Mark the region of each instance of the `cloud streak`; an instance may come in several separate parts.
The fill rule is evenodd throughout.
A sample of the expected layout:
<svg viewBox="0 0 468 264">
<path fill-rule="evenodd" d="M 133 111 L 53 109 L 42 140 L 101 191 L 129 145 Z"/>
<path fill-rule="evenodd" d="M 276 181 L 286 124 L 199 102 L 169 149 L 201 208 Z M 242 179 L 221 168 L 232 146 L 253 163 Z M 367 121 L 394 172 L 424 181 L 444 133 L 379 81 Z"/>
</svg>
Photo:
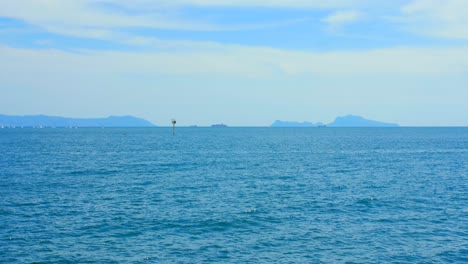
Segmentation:
<svg viewBox="0 0 468 264">
<path fill-rule="evenodd" d="M 324 22 L 328 24 L 328 28 L 333 30 L 338 29 L 343 26 L 357 21 L 362 17 L 362 15 L 359 11 L 353 10 L 341 10 L 333 13 L 322 20 Z"/>
<path fill-rule="evenodd" d="M 314 0 L 225 0 L 221 1 L 217 0 L 138 0 L 129 2 L 125 0 L 101 0 L 101 2 L 111 3 L 129 7 L 144 6 L 147 8 L 157 9 L 163 7 L 197 6 L 202 7 L 229 7 L 262 8 L 299 8 L 322 9 L 347 8 L 352 7 L 369 5 L 372 1 L 364 0 L 336 0 L 332 1 Z"/>
<path fill-rule="evenodd" d="M 147 52 L 143 53 L 133 52 L 101 51 L 100 52 L 84 50 L 80 53 L 71 53 L 55 50 L 36 50 L 1 47 L 0 52 L 1 61 L 0 68 L 5 78 L 21 74 L 56 73 L 65 74 L 77 72 L 93 74 L 130 74 L 134 73 L 143 74 L 192 75 L 214 75 L 233 76 L 253 78 L 271 78 L 278 75 L 287 76 L 337 76 L 358 75 L 370 76 L 375 75 L 387 76 L 398 75 L 435 75 L 468 74 L 468 47 L 454 48 L 392 48 L 350 52 L 299 52 L 259 47 L 255 48 L 238 46 L 230 46 L 213 43 L 207 43 L 205 48 L 199 47 L 191 51 L 179 52 Z M 177 43 L 183 45 L 190 46 L 190 43 Z"/>
<path fill-rule="evenodd" d="M 2 8 L 0 8 L 0 17 L 7 17 L 21 20 L 38 27 L 49 32 L 65 35 L 101 39 L 108 39 L 122 29 L 138 27 L 191 30 L 212 30 L 217 29 L 215 25 L 179 17 L 175 18 L 167 15 L 161 10 L 145 11 L 144 6 L 136 6 L 139 11 L 132 14 L 124 12 L 110 11 L 98 5 L 104 1 L 78 0 L 18 0 L 16 1 L 8 1 L 2 2 Z M 120 1 L 113 1 L 117 3 Z"/>
<path fill-rule="evenodd" d="M 300 17 L 281 21 L 268 21 L 261 23 L 243 24 L 239 21 L 229 24 L 218 21 L 198 15 L 189 15 L 183 12 L 186 8 L 197 7 L 206 9 L 213 8 L 245 8 L 319 10 L 330 13 L 320 20 L 326 24 L 326 29 L 332 31 L 342 29 L 345 25 L 359 21 L 364 17 L 371 23 L 375 23 L 383 17 L 372 16 L 373 10 L 381 16 L 393 17 L 390 21 L 390 27 L 399 25 L 404 31 L 441 38 L 468 40 L 468 17 L 465 13 L 468 8 L 468 2 L 463 0 L 449 0 L 445 1 L 429 0 L 414 0 L 405 4 L 398 1 L 390 3 L 380 3 L 380 7 L 374 1 L 364 0 L 339 0 L 335 1 L 309 0 L 227 0 L 223 1 L 213 0 L 137 0 L 133 1 L 121 0 L 16 0 L 2 2 L 0 10 L 0 17 L 6 17 L 21 20 L 43 31 L 61 35 L 111 41 L 115 42 L 140 44 L 145 37 L 132 30 L 137 28 L 192 31 L 238 31 L 280 27 L 297 23 L 304 23 L 304 17 Z M 382 15 L 387 8 L 400 13 Z"/>
<path fill-rule="evenodd" d="M 414 0 L 401 8 L 402 15 L 396 20 L 403 24 L 406 29 L 413 32 L 440 38 L 459 39 L 468 40 L 468 1 L 462 0 L 447 0 L 443 1 L 437 0 Z"/>
</svg>

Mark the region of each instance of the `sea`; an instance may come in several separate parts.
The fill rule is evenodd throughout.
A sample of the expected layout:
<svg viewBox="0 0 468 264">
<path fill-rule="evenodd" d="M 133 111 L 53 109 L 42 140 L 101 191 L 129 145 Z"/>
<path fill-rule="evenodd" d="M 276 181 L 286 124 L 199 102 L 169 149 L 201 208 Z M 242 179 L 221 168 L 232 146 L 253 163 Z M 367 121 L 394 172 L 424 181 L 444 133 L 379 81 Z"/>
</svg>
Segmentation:
<svg viewBox="0 0 468 264">
<path fill-rule="evenodd" d="M 0 129 L 0 263 L 468 263 L 468 128 L 202 128 L 177 128 L 175 137 L 170 128 L 156 128 Z"/>
</svg>

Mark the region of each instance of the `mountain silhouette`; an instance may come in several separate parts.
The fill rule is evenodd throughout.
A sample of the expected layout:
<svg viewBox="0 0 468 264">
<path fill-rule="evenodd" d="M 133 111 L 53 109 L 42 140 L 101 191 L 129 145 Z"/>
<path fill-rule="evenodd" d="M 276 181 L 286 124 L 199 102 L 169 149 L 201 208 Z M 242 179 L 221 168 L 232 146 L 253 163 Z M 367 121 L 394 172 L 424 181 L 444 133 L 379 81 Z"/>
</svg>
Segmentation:
<svg viewBox="0 0 468 264">
<path fill-rule="evenodd" d="M 154 127 L 155 125 L 146 120 L 131 116 L 110 116 L 106 118 L 70 118 L 54 116 L 38 115 L 15 116 L 5 115 L 0 115 L 0 125 L 8 127 Z"/>
</svg>

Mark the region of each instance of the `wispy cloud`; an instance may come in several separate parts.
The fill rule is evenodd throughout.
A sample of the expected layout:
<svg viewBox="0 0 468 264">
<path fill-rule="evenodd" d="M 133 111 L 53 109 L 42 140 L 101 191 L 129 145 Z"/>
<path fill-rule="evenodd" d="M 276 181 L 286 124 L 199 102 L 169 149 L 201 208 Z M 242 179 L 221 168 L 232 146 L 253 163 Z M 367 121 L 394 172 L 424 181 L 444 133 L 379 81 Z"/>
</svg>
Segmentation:
<svg viewBox="0 0 468 264">
<path fill-rule="evenodd" d="M 442 1 L 438 0 L 414 0 L 401 8 L 402 16 L 398 18 L 398 21 L 403 24 L 407 30 L 417 33 L 435 37 L 457 39 L 468 39 L 468 1 L 464 0 L 446 0 Z"/>
<path fill-rule="evenodd" d="M 228 25 L 200 17 L 190 17 L 185 14 L 181 15 L 180 10 L 189 7 L 201 7 L 205 8 L 216 7 L 266 8 L 307 9 L 314 9 L 331 10 L 355 8 L 368 5 L 368 0 L 339 0 L 333 1 L 311 0 L 228 0 L 221 1 L 215 0 L 136 0 L 132 1 L 122 0 L 17 0 L 13 1 L 3 1 L 0 10 L 0 17 L 7 17 L 21 20 L 49 32 L 64 35 L 102 39 L 109 39 L 122 30 L 134 28 L 144 28 L 178 30 L 212 31 L 225 30 L 249 30 L 259 28 L 267 28 L 276 27 L 297 22 L 300 18 L 284 21 L 269 21 L 262 23 L 244 24 L 240 20 L 234 24 Z M 349 21 L 355 17 L 357 13 L 339 12 L 329 18 L 330 23 L 334 23 Z"/>
<path fill-rule="evenodd" d="M 0 47 L 0 72 L 4 75 L 1 79 L 7 79 L 11 76 L 28 75 L 38 75 L 51 73 L 67 75 L 73 73 L 99 75 L 103 76 L 107 74 L 131 74 L 206 75 L 236 76 L 254 78 L 269 78 L 280 75 L 287 76 L 313 75 L 318 76 L 347 76 L 356 75 L 371 76 L 376 74 L 389 77 L 396 75 L 427 75 L 468 74 L 468 48 L 392 48 L 350 52 L 296 52 L 270 48 L 233 46 L 207 43 L 208 48 L 199 48 L 184 52 L 171 51 L 159 52 L 139 52 L 97 51 L 83 50 L 79 53 L 71 53 L 54 50 L 35 50 Z M 180 45 L 190 46 L 190 44 L 177 43 Z M 42 65 L 49 65 L 45 69 Z"/>
<path fill-rule="evenodd" d="M 47 31 L 58 34 L 94 38 L 108 38 L 121 29 L 136 27 L 193 30 L 210 30 L 215 28 L 216 26 L 212 24 L 178 17 L 173 17 L 166 14 L 163 9 L 149 11 L 142 5 L 144 1 L 137 1 L 140 5 L 135 4 L 134 6 L 139 12 L 128 13 L 123 10 L 119 12 L 108 10 L 99 6 L 104 2 L 114 2 L 117 4 L 121 1 L 63 0 L 17 0 L 15 1 L 3 1 L 0 10 L 0 17 L 7 17 L 21 20 Z"/>
<path fill-rule="evenodd" d="M 341 10 L 333 13 L 322 20 L 324 22 L 328 24 L 328 28 L 334 30 L 334 29 L 338 29 L 343 26 L 347 24 L 349 24 L 358 21 L 362 16 L 361 12 L 354 10 Z"/>
<path fill-rule="evenodd" d="M 181 6 L 191 6 L 214 7 L 255 7 L 278 8 L 318 8 L 323 9 L 346 8 L 367 5 L 373 1 L 365 0 L 336 0 L 332 1 L 314 0 L 221 0 L 223 1 L 217 0 L 137 0 L 133 1 L 119 0 L 99 0 L 103 2 L 118 4 L 131 7 L 140 6 L 144 6 L 155 9 L 160 7 Z"/>
<path fill-rule="evenodd" d="M 433 0 L 414 0 L 403 5 L 401 1 L 379 3 L 379 8 L 374 0 L 339 0 L 333 1 L 311 0 L 151 0 L 17 0 L 1 2 L 0 17 L 7 17 L 24 21 L 39 31 L 61 35 L 94 39 L 139 46 L 169 46 L 177 42 L 168 42 L 151 35 L 139 33 L 139 29 L 150 30 L 162 29 L 172 31 L 243 31 L 285 27 L 298 24 L 307 24 L 319 19 L 305 16 L 267 19 L 263 21 L 246 22 L 239 19 L 228 22 L 211 17 L 188 12 L 184 9 L 192 7 L 201 7 L 205 9 L 222 7 L 293 9 L 321 10 L 314 13 L 315 16 L 323 16 L 324 11 L 329 14 L 321 20 L 326 34 L 345 29 L 347 25 L 366 19 L 368 23 L 378 22 L 376 17 L 382 15 L 390 5 L 394 17 L 398 17 L 397 25 L 403 25 L 405 30 L 441 38 L 468 39 L 468 18 L 465 14 L 468 9 L 468 1 L 458 0 L 437 1 Z M 394 21 L 383 26 L 395 27 Z M 378 16 L 372 10 L 377 10 Z"/>
</svg>

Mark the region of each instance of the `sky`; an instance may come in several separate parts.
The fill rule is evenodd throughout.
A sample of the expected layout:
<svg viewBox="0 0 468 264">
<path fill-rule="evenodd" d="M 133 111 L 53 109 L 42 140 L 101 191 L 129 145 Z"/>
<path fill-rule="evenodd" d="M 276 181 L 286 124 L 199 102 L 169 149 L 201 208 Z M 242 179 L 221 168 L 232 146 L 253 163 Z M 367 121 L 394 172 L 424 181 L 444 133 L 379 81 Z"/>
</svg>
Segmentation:
<svg viewBox="0 0 468 264">
<path fill-rule="evenodd" d="M 103 117 L 111 115 L 131 115 L 147 119 L 157 125 L 167 126 L 174 117 L 180 125 L 207 125 L 223 123 L 233 126 L 268 126 L 276 120 L 322 122 L 329 123 L 337 116 L 353 114 L 376 120 L 395 123 L 406 126 L 468 126 L 468 14 L 468 0 L 183 0 L 0 0 L 0 114 L 19 115 L 41 114 L 71 117 Z"/>
</svg>

